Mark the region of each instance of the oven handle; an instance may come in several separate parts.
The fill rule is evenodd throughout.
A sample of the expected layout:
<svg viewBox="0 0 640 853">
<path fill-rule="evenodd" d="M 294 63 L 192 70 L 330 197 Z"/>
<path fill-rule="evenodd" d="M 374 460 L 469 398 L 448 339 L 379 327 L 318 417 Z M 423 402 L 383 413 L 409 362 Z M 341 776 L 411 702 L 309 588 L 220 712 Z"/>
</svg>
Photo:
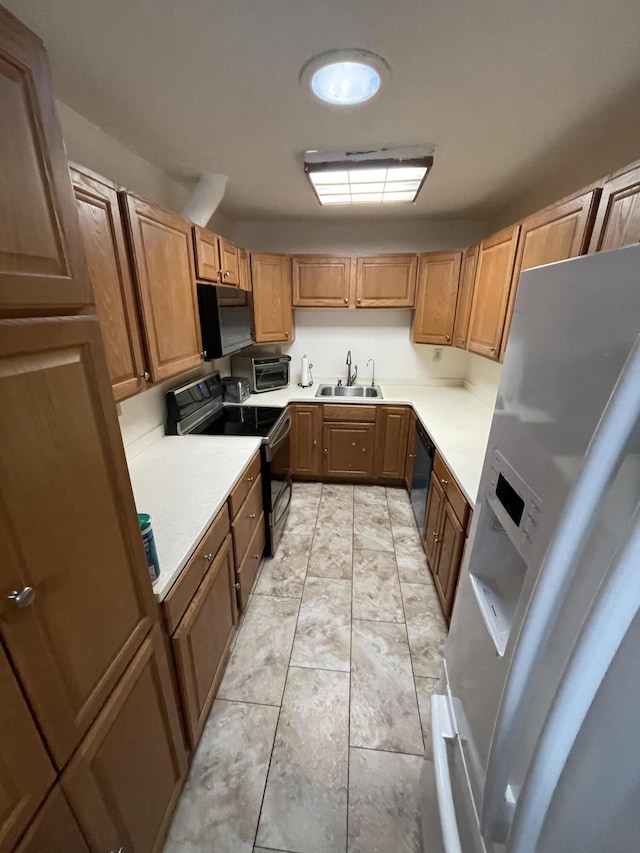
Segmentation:
<svg viewBox="0 0 640 853">
<path fill-rule="evenodd" d="M 271 462 L 278 446 L 283 442 L 290 432 L 292 424 L 292 415 L 287 411 L 273 440 L 269 439 L 269 440 L 266 446 L 266 458 L 268 462 Z"/>
<path fill-rule="evenodd" d="M 287 513 L 292 499 L 292 482 L 290 479 L 285 481 L 285 487 L 288 493 L 288 498 L 284 510 L 276 517 L 276 513 L 279 505 L 282 500 L 282 490 L 273 509 L 272 516 L 272 525 L 276 526 Z"/>
</svg>

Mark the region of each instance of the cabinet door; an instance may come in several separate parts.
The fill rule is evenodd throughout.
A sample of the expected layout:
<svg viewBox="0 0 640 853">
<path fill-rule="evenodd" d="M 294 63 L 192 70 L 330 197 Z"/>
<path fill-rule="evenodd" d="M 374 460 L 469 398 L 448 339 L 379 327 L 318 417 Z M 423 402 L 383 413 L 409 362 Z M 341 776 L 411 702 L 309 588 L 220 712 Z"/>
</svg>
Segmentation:
<svg viewBox="0 0 640 853">
<path fill-rule="evenodd" d="M 0 647 L 0 731 L 2 735 L 2 758 L 0 762 L 0 853 L 9 853 L 30 822 L 54 781 L 56 775 L 14 674 L 1 646 Z"/>
<path fill-rule="evenodd" d="M 640 162 L 615 173 L 605 182 L 598 207 L 589 250 L 591 252 L 616 248 L 636 242 L 640 242 Z"/>
<path fill-rule="evenodd" d="M 321 471 L 322 412 L 322 405 L 314 404 L 306 405 L 296 404 L 292 409 L 291 460 L 291 474 L 303 475 L 309 477 L 318 476 Z"/>
<path fill-rule="evenodd" d="M 290 342 L 294 339 L 291 297 L 290 264 L 286 255 L 276 254 L 259 254 L 251 253 L 251 264 L 255 330 L 255 343 L 276 342 Z"/>
<path fill-rule="evenodd" d="M 111 183 L 77 166 L 71 166 L 70 170 L 76 201 L 90 280 L 93 288 L 114 396 L 116 400 L 122 400 L 144 389 L 148 376 L 143 347 L 140 320 L 126 246 L 124 229 L 118 202 L 117 188 Z"/>
<path fill-rule="evenodd" d="M 441 524 L 440 549 L 434 579 L 445 617 L 449 619 L 451 615 L 459 573 L 465 538 L 465 532 L 448 501 L 444 500 Z"/>
<path fill-rule="evenodd" d="M 396 254 L 357 258 L 356 269 L 356 307 L 413 307 L 415 302 L 417 263 L 417 255 Z"/>
<path fill-rule="evenodd" d="M 524 270 L 578 256 L 586 252 L 592 229 L 596 206 L 601 191 L 596 189 L 544 209 L 525 220 L 521 225 L 520 235 L 513 273 L 507 313 L 501 347 L 501 359 L 503 359 L 507 344 L 520 274 Z"/>
<path fill-rule="evenodd" d="M 401 480 L 405 473 L 410 416 L 410 411 L 407 407 L 391 406 L 379 406 L 377 410 L 376 427 L 375 476 L 382 479 Z"/>
<path fill-rule="evenodd" d="M 445 502 L 444 492 L 436 474 L 432 472 L 430 481 L 425 520 L 424 537 L 424 545 L 429 565 L 434 575 L 437 569 L 443 507 Z"/>
<path fill-rule="evenodd" d="M 234 565 L 232 556 L 231 537 L 228 535 L 208 571 L 173 637 L 173 647 L 176 660 L 187 730 L 192 750 L 197 745 L 223 673 L 229 648 L 235 632 L 237 623 L 237 612 Z"/>
<path fill-rule="evenodd" d="M 462 252 L 438 252 L 421 255 L 419 261 L 416 306 L 412 323 L 412 341 L 416 343 L 450 345 L 453 337 L 456 306 L 462 256 Z"/>
<path fill-rule="evenodd" d="M 196 277 L 200 280 L 218 283 L 220 279 L 220 272 L 221 268 L 219 250 L 218 236 L 212 232 L 200 226 L 194 225 L 193 231 Z"/>
<path fill-rule="evenodd" d="M 71 308 L 91 303 L 93 298 L 85 265 L 74 197 L 69 177 L 63 142 L 56 111 L 46 53 L 40 39 L 4 9 L 0 9 L 0 187 L 0 312 L 12 311 L 30 314 L 35 309 L 66 311 Z"/>
<path fill-rule="evenodd" d="M 79 317 L 0 322 L 0 537 L 4 549 L 0 566 L 0 633 L 17 670 L 40 727 L 59 768 L 63 766 L 79 742 L 155 620 L 157 610 L 152 592 L 96 318 Z M 9 591 L 33 587 L 36 597 L 30 606 L 20 607 L 6 597 Z"/>
<path fill-rule="evenodd" d="M 479 354 L 498 360 L 504 327 L 511 281 L 520 226 L 516 225 L 508 228 L 484 240 L 480 246 L 472 304 L 468 342 L 468 349 Z"/>
<path fill-rule="evenodd" d="M 415 456 L 416 425 L 417 419 L 415 413 L 411 409 L 410 416 L 406 457 L 405 464 L 404 479 L 406 488 L 410 494 L 411 488 Z"/>
<path fill-rule="evenodd" d="M 373 477 L 374 467 L 375 423 L 325 423 L 323 431 L 324 453 L 324 461 L 323 472 L 326 476 L 339 477 L 345 477 L 350 480 L 357 479 L 369 479 Z"/>
<path fill-rule="evenodd" d="M 250 264 L 249 253 L 247 250 L 238 248 L 239 279 L 239 286 L 240 290 L 249 292 L 252 290 Z"/>
<path fill-rule="evenodd" d="M 300 307 L 348 307 L 353 304 L 351 296 L 352 280 L 352 259 L 347 257 L 308 255 L 292 257 L 292 279 L 293 305 Z"/>
<path fill-rule="evenodd" d="M 126 211 L 133 255 L 134 269 L 140 300 L 152 379 L 156 382 L 168 378 L 200 364 L 202 360 L 200 329 L 194 268 L 191 223 L 176 214 L 127 193 L 122 195 Z"/>
<path fill-rule="evenodd" d="M 231 242 L 219 236 L 220 268 L 221 271 L 220 282 L 228 286 L 238 286 L 240 283 L 238 248 Z"/>
<path fill-rule="evenodd" d="M 187 759 L 181 733 L 175 694 L 172 688 L 165 648 L 157 625 L 146 639 L 105 705 L 62 776 L 62 787 L 91 850 L 98 851 L 124 850 L 128 853 L 148 853 L 161 849 L 187 769 Z"/>
<path fill-rule="evenodd" d="M 14 853 L 91 853 L 78 824 L 59 786 L 55 786 L 24 837 L 16 849 Z"/>
<path fill-rule="evenodd" d="M 453 337 L 453 344 L 457 347 L 466 349 L 474 287 L 479 247 L 477 245 L 467 249 L 464 254 L 460 278 L 460 283 L 457 301 Z"/>
</svg>

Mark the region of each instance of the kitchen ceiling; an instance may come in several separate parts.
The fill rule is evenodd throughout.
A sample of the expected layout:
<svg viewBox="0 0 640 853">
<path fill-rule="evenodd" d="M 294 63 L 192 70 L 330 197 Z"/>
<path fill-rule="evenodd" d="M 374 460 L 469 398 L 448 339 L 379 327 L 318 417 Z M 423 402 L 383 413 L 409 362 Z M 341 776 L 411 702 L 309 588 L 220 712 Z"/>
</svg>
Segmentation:
<svg viewBox="0 0 640 853">
<path fill-rule="evenodd" d="M 111 0 L 4 0 L 5 5 L 43 38 L 49 53 L 57 96 L 96 125 L 188 187 L 202 171 L 222 172 L 230 177 L 220 212 L 235 220 L 334 219 L 409 217 L 487 218 L 532 183 L 544 169 L 563 165 L 562 158 L 581 156 L 594 146 L 594 132 L 606 114 L 609 132 L 616 133 L 616 122 L 640 121 L 640 4 L 637 0 L 468 0 Z M 303 151 L 434 143 L 434 167 L 415 205 L 321 209 L 302 170 Z M 300 69 L 311 57 L 332 48 L 370 49 L 390 64 L 393 78 L 376 99 L 359 107 L 343 110 L 320 103 L 298 84 Z"/>
</svg>

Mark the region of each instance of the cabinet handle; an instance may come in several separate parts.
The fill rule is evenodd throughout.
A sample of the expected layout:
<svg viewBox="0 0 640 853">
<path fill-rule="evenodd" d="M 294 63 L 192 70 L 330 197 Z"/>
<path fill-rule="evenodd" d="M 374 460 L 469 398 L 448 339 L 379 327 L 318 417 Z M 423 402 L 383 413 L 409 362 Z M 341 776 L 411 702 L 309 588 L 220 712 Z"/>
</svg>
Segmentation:
<svg viewBox="0 0 640 853">
<path fill-rule="evenodd" d="M 213 554 L 211 553 L 204 555 L 204 560 L 208 562 L 208 561 L 212 560 L 213 556 Z"/>
<path fill-rule="evenodd" d="M 450 335 L 445 335 L 445 337 L 446 341 L 450 341 Z"/>
<path fill-rule="evenodd" d="M 142 372 L 144 373 L 139 374 L 139 379 L 141 379 L 145 381 L 149 381 L 150 379 L 150 375 L 148 371 Z"/>
<path fill-rule="evenodd" d="M 256 477 L 250 476 L 252 477 L 247 477 L 247 481 L 251 483 L 252 482 L 254 482 L 255 478 Z"/>
<path fill-rule="evenodd" d="M 256 518 L 256 513 L 250 513 L 248 517 L 249 519 L 253 519 Z"/>
<path fill-rule="evenodd" d="M 344 297 L 344 303 L 347 304 L 348 304 L 348 298 L 346 297 Z"/>
<path fill-rule="evenodd" d="M 28 586 L 19 591 L 14 590 L 7 595 L 7 599 L 15 604 L 18 608 L 24 608 L 31 605 L 35 598 L 35 588 Z"/>
</svg>

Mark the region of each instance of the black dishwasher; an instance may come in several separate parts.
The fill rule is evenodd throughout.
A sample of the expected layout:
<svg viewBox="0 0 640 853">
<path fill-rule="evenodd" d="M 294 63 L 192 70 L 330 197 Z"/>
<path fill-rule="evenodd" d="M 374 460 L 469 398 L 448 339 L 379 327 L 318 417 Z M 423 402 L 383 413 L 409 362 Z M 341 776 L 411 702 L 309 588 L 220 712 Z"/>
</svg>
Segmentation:
<svg viewBox="0 0 640 853">
<path fill-rule="evenodd" d="M 416 427 L 414 450 L 414 463 L 411 487 L 411 501 L 415 518 L 421 537 L 424 532 L 426 509 L 429 485 L 435 454 L 435 446 L 427 433 L 418 420 Z"/>
</svg>

